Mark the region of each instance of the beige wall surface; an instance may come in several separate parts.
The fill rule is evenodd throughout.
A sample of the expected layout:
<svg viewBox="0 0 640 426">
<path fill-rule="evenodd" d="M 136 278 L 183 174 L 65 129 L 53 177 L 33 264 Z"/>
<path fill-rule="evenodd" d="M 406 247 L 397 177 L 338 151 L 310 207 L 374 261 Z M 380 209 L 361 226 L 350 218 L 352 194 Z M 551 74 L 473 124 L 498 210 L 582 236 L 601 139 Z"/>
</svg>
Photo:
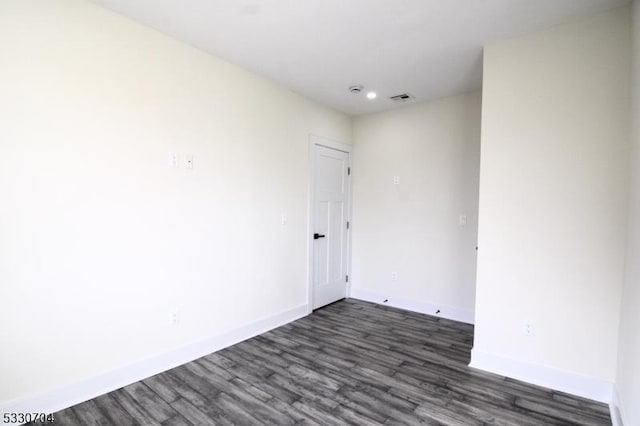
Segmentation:
<svg viewBox="0 0 640 426">
<path fill-rule="evenodd" d="M 0 402 L 29 396 L 72 383 L 305 304 L 307 300 L 307 226 L 308 138 L 311 133 L 349 144 L 351 118 L 311 102 L 268 81 L 87 2 L 72 0 L 10 0 L 0 2 L 0 263 Z M 171 168 L 168 152 L 180 153 L 180 166 Z M 194 169 L 183 167 L 184 154 L 194 154 Z M 170 315 L 179 310 L 179 325 L 170 326 Z M 287 225 L 281 225 L 281 214 L 288 216 Z"/>
<path fill-rule="evenodd" d="M 451 309 L 468 313 L 473 319 L 475 284 L 480 127 L 481 93 L 476 92 L 354 119 L 353 290 L 371 292 L 391 301 L 397 299 L 410 301 L 418 306 L 422 304 L 444 310 Z M 466 215 L 466 226 L 459 226 L 460 214 Z M 395 175 L 400 181 L 394 185 Z"/>
<path fill-rule="evenodd" d="M 632 54 L 633 58 L 632 77 L 632 94 L 633 98 L 632 119 L 632 141 L 630 201 L 625 283 L 622 301 L 622 312 L 620 324 L 620 340 L 617 377 L 617 387 L 620 409 L 625 425 L 633 425 L 640 424 L 640 2 L 636 0 L 633 5 L 633 29 Z"/>
<path fill-rule="evenodd" d="M 621 8 L 576 22 L 489 45 L 485 50 L 484 65 L 476 317 L 474 352 L 532 364 L 612 383 L 615 379 L 619 316 L 624 267 L 628 195 L 630 30 L 630 8 Z M 525 336 L 524 323 L 534 324 L 534 336 Z"/>
</svg>

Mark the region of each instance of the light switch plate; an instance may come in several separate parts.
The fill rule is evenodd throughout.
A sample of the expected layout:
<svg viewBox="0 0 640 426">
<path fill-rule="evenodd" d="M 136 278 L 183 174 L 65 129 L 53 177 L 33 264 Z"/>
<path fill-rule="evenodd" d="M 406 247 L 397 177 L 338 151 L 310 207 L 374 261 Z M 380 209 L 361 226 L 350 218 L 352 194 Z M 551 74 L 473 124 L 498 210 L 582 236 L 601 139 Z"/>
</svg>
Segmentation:
<svg viewBox="0 0 640 426">
<path fill-rule="evenodd" d="M 193 169 L 194 167 L 194 158 L 193 154 L 185 154 L 184 157 L 184 167 L 187 169 Z"/>
<path fill-rule="evenodd" d="M 179 160 L 178 153 L 173 152 L 169 152 L 168 156 L 169 164 L 171 168 L 178 168 L 179 166 Z"/>
</svg>

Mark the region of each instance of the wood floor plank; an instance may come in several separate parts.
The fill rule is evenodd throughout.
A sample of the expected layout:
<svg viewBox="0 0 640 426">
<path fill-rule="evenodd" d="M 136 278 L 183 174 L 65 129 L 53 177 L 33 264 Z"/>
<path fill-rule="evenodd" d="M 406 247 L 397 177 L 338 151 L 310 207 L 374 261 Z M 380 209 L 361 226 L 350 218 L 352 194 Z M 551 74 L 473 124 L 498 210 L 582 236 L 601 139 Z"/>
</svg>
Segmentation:
<svg viewBox="0 0 640 426">
<path fill-rule="evenodd" d="M 193 426 L 193 423 L 189 422 L 185 417 L 179 414 L 163 422 L 162 421 L 162 426 Z"/>
<path fill-rule="evenodd" d="M 455 411 L 455 407 L 449 408 L 449 406 L 443 407 L 435 405 L 423 404 L 416 408 L 415 413 L 419 418 L 427 422 L 436 422 L 448 425 L 480 426 L 486 424 L 481 419 L 475 418 L 469 413 L 462 413 Z"/>
<path fill-rule="evenodd" d="M 344 405 L 370 417 L 374 417 L 377 421 L 386 420 L 389 418 L 393 418 L 398 421 L 405 424 L 419 424 L 423 423 L 411 411 L 407 412 L 382 402 L 377 398 L 383 393 L 379 390 L 377 394 L 374 389 L 359 390 L 347 388 L 343 388 L 340 392 L 350 401 Z"/>
<path fill-rule="evenodd" d="M 366 386 L 364 385 L 378 387 L 388 391 L 388 386 L 384 383 L 361 374 L 354 370 L 355 365 L 349 368 L 337 368 L 333 365 L 319 360 L 313 360 L 313 357 L 308 357 L 299 353 L 297 354 L 287 352 L 283 354 L 283 358 L 289 360 L 293 363 L 298 363 L 310 368 L 339 383 L 353 387 Z M 390 370 L 391 375 L 394 370 Z"/>
<path fill-rule="evenodd" d="M 222 392 L 216 399 L 217 404 L 219 405 L 220 409 L 227 413 L 234 420 L 234 424 L 243 425 L 273 424 L 265 419 L 259 417 L 255 417 L 249 409 Z"/>
<path fill-rule="evenodd" d="M 525 426 L 580 425 L 589 426 L 612 425 L 606 405 L 477 370 L 468 367 L 473 339 L 474 326 L 440 318 L 355 300 L 347 299 L 316 311 L 311 315 L 189 363 L 54 414 L 57 425 L 260 425 L 264 424 L 281 425 L 420 425 L 454 426 L 471 425 Z"/>
<path fill-rule="evenodd" d="M 348 407 L 342 405 L 338 405 L 335 409 L 336 416 L 340 418 L 344 423 L 352 425 L 374 426 L 383 425 L 384 423 L 377 421 L 362 413 L 358 413 L 358 412 Z"/>
<path fill-rule="evenodd" d="M 146 385 L 166 402 L 171 403 L 181 397 L 180 392 L 176 389 L 175 384 L 171 378 L 171 376 L 167 374 L 159 374 L 143 380 L 142 382 Z"/>
<path fill-rule="evenodd" d="M 248 392 L 246 387 L 240 382 L 235 382 L 229 387 L 228 391 L 220 393 L 229 404 L 242 408 L 250 413 L 254 416 L 268 423 L 282 425 L 288 425 L 294 423 L 293 419 L 269 406 L 266 402 L 255 396 L 253 392 Z M 220 396 L 215 400 L 220 402 Z"/>
<path fill-rule="evenodd" d="M 119 403 L 136 422 L 138 424 L 160 425 L 160 423 L 150 416 L 150 415 L 147 411 L 147 407 L 143 406 L 127 392 L 122 389 L 109 393 Z"/>
<path fill-rule="evenodd" d="M 595 418 L 586 413 L 582 413 L 569 409 L 565 406 L 561 413 L 549 400 L 542 401 L 524 397 L 517 397 L 514 404 L 517 407 L 523 408 L 530 411 L 554 418 L 582 425 L 594 425 L 602 424 L 602 419 Z"/>
<path fill-rule="evenodd" d="M 73 410 L 77 418 L 82 425 L 93 426 L 98 426 L 102 425 L 109 424 L 109 419 L 103 415 L 96 404 L 94 400 L 90 400 L 73 407 Z"/>
<path fill-rule="evenodd" d="M 179 398 L 178 400 L 174 401 L 171 405 L 185 420 L 194 425 L 216 425 L 216 422 L 209 416 L 190 403 L 186 400 Z"/>
<path fill-rule="evenodd" d="M 343 424 L 343 420 L 333 414 L 336 410 L 327 410 L 320 407 L 314 403 L 316 401 L 309 401 L 302 399 L 294 403 L 293 407 L 297 409 L 301 412 L 315 424 L 326 426 L 333 426 Z"/>
<path fill-rule="evenodd" d="M 291 404 L 302 397 L 291 390 L 273 383 L 261 376 L 254 374 L 250 371 L 234 367 L 233 367 L 228 370 L 233 373 L 237 378 L 252 384 L 264 392 L 272 396 L 272 398 L 285 402 L 287 404 Z"/>
<path fill-rule="evenodd" d="M 273 398 L 267 402 L 267 403 L 274 408 L 287 415 L 296 421 L 296 424 L 303 425 L 314 425 L 318 423 L 312 421 L 305 413 L 301 411 L 293 405 L 293 402 L 289 404 L 277 398 Z M 300 401 L 302 399 L 298 397 L 294 402 Z"/>
<path fill-rule="evenodd" d="M 135 425 L 136 423 L 135 419 L 129 415 L 119 403 L 109 394 L 105 394 L 93 399 L 96 405 L 105 418 L 109 420 L 109 423 L 125 426 Z"/>
<path fill-rule="evenodd" d="M 173 377 L 177 382 L 182 382 L 184 387 L 188 387 L 196 392 L 207 400 L 213 400 L 221 390 L 211 385 L 211 383 L 203 378 L 192 372 L 187 366 L 188 364 L 171 370 L 166 373 Z"/>
<path fill-rule="evenodd" d="M 448 405 L 457 412 L 466 413 L 470 417 L 480 419 L 487 424 L 502 426 L 511 426 L 515 425 L 522 426 L 550 426 L 557 423 L 548 420 L 542 421 L 535 417 L 525 415 L 513 410 L 507 410 L 488 404 L 474 404 L 474 401 L 452 400 Z"/>
<path fill-rule="evenodd" d="M 173 375 L 173 370 L 160 374 L 165 382 L 165 386 L 170 386 L 175 391 L 178 397 L 172 400 L 170 404 L 179 399 L 184 399 L 190 402 L 198 408 L 206 407 L 210 404 L 213 397 L 217 394 L 208 388 L 203 390 L 207 392 L 206 396 L 200 393 L 194 388 L 193 383 L 184 382 Z M 157 388 L 153 386 L 153 382 L 146 384 L 161 397 L 162 393 L 162 389 L 159 393 Z"/>
<path fill-rule="evenodd" d="M 80 421 L 76 415 L 74 411 L 75 406 L 70 408 L 57 412 L 53 415 L 55 424 L 69 425 L 72 426 L 81 425 Z M 42 422 L 32 422 L 27 424 L 31 426 L 34 425 L 42 425 Z"/>
<path fill-rule="evenodd" d="M 603 419 L 608 419 L 610 415 L 610 407 L 604 404 L 599 405 L 593 404 L 580 398 L 560 392 L 553 392 L 552 396 L 553 400 L 565 405 L 572 406 L 577 408 L 582 411 Z"/>
<path fill-rule="evenodd" d="M 267 402 L 274 398 L 271 394 L 263 390 L 240 378 L 236 377 L 230 381 L 234 386 L 243 389 L 247 393 L 254 397 L 263 402 Z"/>
<path fill-rule="evenodd" d="M 172 417 L 177 413 L 165 401 L 160 398 L 158 398 L 156 394 L 142 382 L 137 382 L 123 388 L 123 390 L 131 395 L 135 400 L 139 406 L 143 407 L 146 412 L 155 420 L 158 422 L 162 422 Z"/>
<path fill-rule="evenodd" d="M 269 377 L 269 381 L 292 391 L 301 396 L 296 402 L 302 399 L 313 402 L 315 406 L 317 405 L 332 409 L 341 403 L 339 396 L 332 392 L 321 387 L 313 388 L 314 387 L 309 388 L 304 384 L 298 382 L 289 377 L 276 373 Z"/>
</svg>

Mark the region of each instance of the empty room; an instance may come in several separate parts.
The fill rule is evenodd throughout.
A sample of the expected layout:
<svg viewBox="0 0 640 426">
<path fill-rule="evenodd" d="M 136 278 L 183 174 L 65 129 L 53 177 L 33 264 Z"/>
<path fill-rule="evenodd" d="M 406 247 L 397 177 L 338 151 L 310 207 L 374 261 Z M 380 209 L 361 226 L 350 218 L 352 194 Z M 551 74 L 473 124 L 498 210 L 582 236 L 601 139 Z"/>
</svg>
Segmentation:
<svg viewBox="0 0 640 426">
<path fill-rule="evenodd" d="M 640 0 L 181 0 L 0 0 L 0 413 L 3 424 L 100 425 L 593 425 L 640 426 Z"/>
</svg>

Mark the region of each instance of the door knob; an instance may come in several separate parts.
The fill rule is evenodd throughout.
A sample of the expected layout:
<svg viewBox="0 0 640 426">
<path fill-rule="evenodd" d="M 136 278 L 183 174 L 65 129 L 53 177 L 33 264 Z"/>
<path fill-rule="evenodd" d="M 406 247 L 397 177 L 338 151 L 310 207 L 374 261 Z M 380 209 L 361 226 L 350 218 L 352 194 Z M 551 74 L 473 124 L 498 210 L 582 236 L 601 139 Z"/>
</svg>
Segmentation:
<svg viewBox="0 0 640 426">
<path fill-rule="evenodd" d="M 316 233 L 315 232 L 313 236 L 314 240 L 316 240 L 320 238 L 325 238 L 325 235 L 320 234 Z"/>
</svg>

